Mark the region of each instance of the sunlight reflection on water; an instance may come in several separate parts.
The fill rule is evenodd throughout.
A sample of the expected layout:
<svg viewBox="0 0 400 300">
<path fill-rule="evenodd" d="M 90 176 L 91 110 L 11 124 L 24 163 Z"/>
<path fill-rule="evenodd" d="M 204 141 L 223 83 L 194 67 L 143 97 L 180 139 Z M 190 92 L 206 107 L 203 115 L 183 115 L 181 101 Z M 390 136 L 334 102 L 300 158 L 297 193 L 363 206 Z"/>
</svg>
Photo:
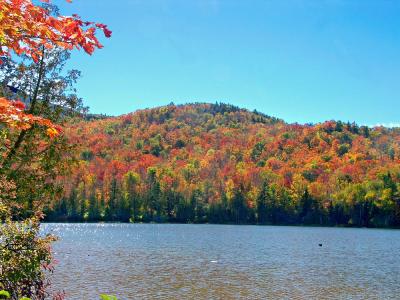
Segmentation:
<svg viewBox="0 0 400 300">
<path fill-rule="evenodd" d="M 121 299 L 262 299 L 270 298 L 301 299 L 395 299 L 400 289 L 400 231 L 396 230 L 255 226 L 149 224 L 43 224 L 43 231 L 52 231 L 62 239 L 53 247 L 59 262 L 53 280 L 56 288 L 65 290 L 69 299 L 96 299 L 99 293 L 114 293 Z"/>
</svg>

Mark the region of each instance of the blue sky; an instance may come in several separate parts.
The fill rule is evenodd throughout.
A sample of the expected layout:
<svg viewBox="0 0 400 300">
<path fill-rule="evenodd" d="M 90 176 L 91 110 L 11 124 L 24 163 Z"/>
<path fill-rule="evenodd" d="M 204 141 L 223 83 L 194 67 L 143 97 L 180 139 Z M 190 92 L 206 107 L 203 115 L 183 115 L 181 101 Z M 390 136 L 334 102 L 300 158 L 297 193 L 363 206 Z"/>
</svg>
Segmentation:
<svg viewBox="0 0 400 300">
<path fill-rule="evenodd" d="M 94 113 L 104 113 L 112 115 L 124 114 L 142 108 L 174 103 L 222 101 L 250 109 L 255 109 L 291 122 L 317 122 L 333 119 L 348 120 L 367 125 L 400 123 L 400 1 L 380 0 L 325 0 L 279 0 L 275 1 L 261 0 L 184 0 L 180 1 L 154 0 L 74 0 L 71 5 L 59 0 L 63 14 L 77 13 L 86 19 L 107 23 L 113 32 L 113 38 L 104 42 L 105 47 L 90 57 L 81 52 L 75 52 L 70 64 L 84 73 L 77 86 L 79 94 Z"/>
</svg>

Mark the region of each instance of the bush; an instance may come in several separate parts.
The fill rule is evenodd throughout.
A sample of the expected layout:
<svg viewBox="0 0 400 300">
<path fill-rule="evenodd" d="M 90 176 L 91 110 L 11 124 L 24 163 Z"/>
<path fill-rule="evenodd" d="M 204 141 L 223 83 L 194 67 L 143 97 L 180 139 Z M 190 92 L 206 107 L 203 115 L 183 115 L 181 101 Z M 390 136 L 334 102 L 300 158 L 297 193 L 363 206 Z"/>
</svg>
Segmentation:
<svg viewBox="0 0 400 300">
<path fill-rule="evenodd" d="M 49 235 L 42 237 L 39 234 L 39 217 L 35 216 L 19 222 L 7 217 L 0 226 L 0 288 L 10 292 L 10 299 L 19 299 L 22 297 L 29 297 L 32 299 L 45 299 L 48 295 L 46 289 L 50 284 L 50 280 L 46 277 L 47 273 L 53 272 L 53 261 L 50 244 L 56 239 L 54 236 Z"/>
<path fill-rule="evenodd" d="M 16 221 L 17 215 L 13 212 L 19 207 L 12 201 L 15 197 L 15 185 L 4 177 L 0 177 L 0 292 L 1 290 L 0 299 L 5 297 L 16 300 L 25 297 L 29 297 L 33 300 L 41 300 L 49 296 L 45 289 L 49 286 L 50 280 L 45 276 L 53 272 L 53 260 L 51 252 L 51 243 L 57 239 L 53 235 L 40 236 L 40 220 L 42 215 L 39 213 L 22 221 Z M 52 297 L 56 299 L 62 299 L 62 294 Z"/>
</svg>

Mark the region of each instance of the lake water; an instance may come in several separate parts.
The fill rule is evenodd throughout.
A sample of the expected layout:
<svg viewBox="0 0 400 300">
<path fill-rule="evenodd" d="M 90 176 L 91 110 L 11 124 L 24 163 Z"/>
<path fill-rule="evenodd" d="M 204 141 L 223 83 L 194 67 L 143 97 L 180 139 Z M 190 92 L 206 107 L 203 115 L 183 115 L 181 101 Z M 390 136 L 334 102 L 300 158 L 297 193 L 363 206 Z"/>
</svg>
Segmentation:
<svg viewBox="0 0 400 300">
<path fill-rule="evenodd" d="M 53 280 L 56 287 L 65 290 L 68 299 L 98 299 L 99 293 L 114 293 L 121 299 L 309 299 L 400 299 L 400 230 L 298 227 L 207 225 L 145 224 L 43 224 L 45 231 L 52 231 L 61 238 L 54 247 L 59 262 Z"/>
</svg>

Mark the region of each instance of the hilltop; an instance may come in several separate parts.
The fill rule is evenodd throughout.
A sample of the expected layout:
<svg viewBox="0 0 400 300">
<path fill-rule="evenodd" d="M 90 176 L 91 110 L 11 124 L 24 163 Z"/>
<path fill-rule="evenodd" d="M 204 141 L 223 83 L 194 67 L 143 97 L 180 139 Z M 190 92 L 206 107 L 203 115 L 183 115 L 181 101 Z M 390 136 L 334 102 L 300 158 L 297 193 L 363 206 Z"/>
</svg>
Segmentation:
<svg viewBox="0 0 400 300">
<path fill-rule="evenodd" d="M 272 224 L 312 224 L 372 226 L 400 226 L 400 128 L 370 127 L 336 121 L 330 121 L 313 125 L 288 124 L 282 120 L 260 113 L 225 104 L 194 103 L 185 105 L 171 105 L 138 111 L 123 116 L 80 119 L 76 119 L 68 124 L 65 132 L 70 141 L 78 145 L 79 162 L 71 175 L 63 179 L 65 183 L 65 196 L 53 204 L 48 213 L 48 220 L 92 221 L 103 220 L 128 221 L 253 223 Z"/>
</svg>

